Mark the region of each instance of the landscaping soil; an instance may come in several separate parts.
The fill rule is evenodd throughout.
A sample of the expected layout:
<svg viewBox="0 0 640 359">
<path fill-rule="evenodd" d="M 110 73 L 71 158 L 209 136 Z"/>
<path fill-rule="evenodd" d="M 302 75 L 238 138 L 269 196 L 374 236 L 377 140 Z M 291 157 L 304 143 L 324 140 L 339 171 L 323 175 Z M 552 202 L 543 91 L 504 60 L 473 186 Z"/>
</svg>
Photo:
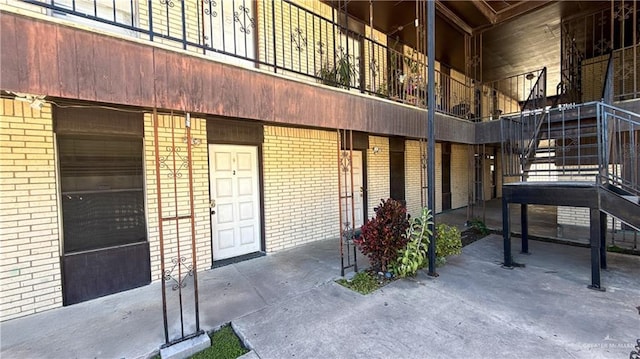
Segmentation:
<svg viewBox="0 0 640 359">
<path fill-rule="evenodd" d="M 462 237 L 461 238 L 462 246 L 464 247 L 474 242 L 487 236 L 489 234 L 484 234 L 480 231 L 473 227 L 472 227 L 468 229 L 467 229 L 461 233 Z"/>
</svg>

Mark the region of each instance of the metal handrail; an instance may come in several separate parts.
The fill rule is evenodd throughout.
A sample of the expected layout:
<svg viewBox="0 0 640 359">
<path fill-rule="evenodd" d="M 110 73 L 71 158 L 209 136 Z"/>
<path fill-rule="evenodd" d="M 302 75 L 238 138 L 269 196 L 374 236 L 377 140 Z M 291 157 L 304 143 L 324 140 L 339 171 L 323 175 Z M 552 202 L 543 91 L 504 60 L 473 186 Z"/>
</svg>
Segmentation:
<svg viewBox="0 0 640 359">
<path fill-rule="evenodd" d="M 605 77 L 603 85 L 602 94 L 602 101 L 607 104 L 613 104 L 613 99 L 614 95 L 613 88 L 613 79 L 614 75 L 613 70 L 613 52 L 609 53 L 609 57 L 606 69 Z"/>
<path fill-rule="evenodd" d="M 640 195 L 640 153 L 638 153 L 640 149 L 640 115 L 633 112 L 621 109 L 607 103 L 598 103 L 598 130 L 599 178 L 606 183 L 621 188 L 635 195 Z"/>
</svg>

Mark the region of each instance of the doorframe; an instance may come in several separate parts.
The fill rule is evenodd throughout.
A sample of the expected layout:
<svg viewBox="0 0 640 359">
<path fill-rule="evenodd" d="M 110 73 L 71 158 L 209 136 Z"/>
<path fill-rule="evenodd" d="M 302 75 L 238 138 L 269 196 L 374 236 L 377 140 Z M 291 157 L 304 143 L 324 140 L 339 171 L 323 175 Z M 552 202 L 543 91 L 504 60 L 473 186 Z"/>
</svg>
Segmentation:
<svg viewBox="0 0 640 359">
<path fill-rule="evenodd" d="M 258 196 L 260 219 L 259 229 L 261 238 L 260 241 L 260 247 L 258 253 L 251 253 L 235 257 L 218 260 L 213 260 L 213 254 L 214 250 L 213 245 L 213 227 L 211 221 L 211 214 L 209 214 L 210 240 L 210 247 L 212 268 L 216 268 L 221 266 L 264 255 L 266 254 L 265 222 L 264 197 L 264 182 L 263 159 L 263 143 L 258 144 L 246 141 L 216 141 L 215 142 L 207 141 L 207 161 L 208 187 L 209 199 L 211 202 L 211 176 L 210 169 L 211 167 L 209 145 L 223 145 L 246 146 L 251 146 L 257 148 L 258 192 Z"/>
<path fill-rule="evenodd" d="M 362 154 L 362 160 L 363 192 L 363 224 L 369 219 L 368 214 L 368 188 L 367 184 L 368 179 L 367 162 L 367 151 L 363 149 Z"/>
<path fill-rule="evenodd" d="M 406 207 L 406 165 L 406 141 L 404 137 L 389 137 L 389 175 L 390 197 L 402 203 Z M 391 189 L 392 189 L 394 183 L 392 173 L 392 154 L 402 154 L 402 199 L 397 199 L 392 197 Z"/>
<path fill-rule="evenodd" d="M 261 217 L 260 224 L 260 233 L 261 237 L 260 250 L 261 255 L 265 255 L 266 247 L 265 212 L 264 191 L 264 124 L 259 121 L 251 121 L 213 116 L 208 116 L 206 121 L 207 135 L 207 165 L 209 198 L 211 199 L 210 187 L 211 188 L 210 162 L 208 144 L 233 145 L 240 145 L 253 146 L 257 147 L 258 169 L 259 212 Z M 212 267 L 219 266 L 235 262 L 245 259 L 250 259 L 242 256 L 229 260 L 213 261 L 213 233 L 211 225 L 211 221 L 208 222 L 211 230 L 211 241 L 210 239 Z"/>
<path fill-rule="evenodd" d="M 367 133 L 358 131 L 353 131 L 353 146 L 352 150 L 356 151 L 360 151 L 362 155 L 362 176 L 363 186 L 362 184 L 363 192 L 363 225 L 368 219 L 368 186 L 367 182 L 368 178 L 367 161 L 367 155 L 369 147 L 369 136 Z M 343 143 L 340 147 L 341 151 L 346 149 Z"/>
</svg>

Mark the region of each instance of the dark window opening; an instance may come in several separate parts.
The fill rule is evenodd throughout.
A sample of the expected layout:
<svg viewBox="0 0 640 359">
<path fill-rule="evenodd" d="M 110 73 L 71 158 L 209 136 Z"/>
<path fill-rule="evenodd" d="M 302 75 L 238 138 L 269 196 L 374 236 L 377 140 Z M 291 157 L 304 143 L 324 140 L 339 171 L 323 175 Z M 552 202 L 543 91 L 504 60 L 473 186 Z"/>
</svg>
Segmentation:
<svg viewBox="0 0 640 359">
<path fill-rule="evenodd" d="M 391 138 L 390 141 L 389 164 L 390 176 L 390 197 L 400 202 L 406 206 L 405 189 L 405 168 L 404 139 L 400 138 Z"/>
<path fill-rule="evenodd" d="M 58 144 L 64 237 L 64 254 L 142 242 L 147 240 L 144 205 L 143 176 L 143 159 L 142 138 L 126 136 L 58 135 Z"/>
</svg>

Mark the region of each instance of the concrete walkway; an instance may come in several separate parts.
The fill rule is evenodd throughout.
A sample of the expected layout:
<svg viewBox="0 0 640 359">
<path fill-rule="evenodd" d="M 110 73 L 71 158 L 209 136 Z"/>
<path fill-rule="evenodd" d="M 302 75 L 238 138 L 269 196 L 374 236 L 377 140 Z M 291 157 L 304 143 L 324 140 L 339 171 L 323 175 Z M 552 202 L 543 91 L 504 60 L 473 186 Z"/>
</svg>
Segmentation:
<svg viewBox="0 0 640 359">
<path fill-rule="evenodd" d="M 529 235 L 552 240 L 587 246 L 589 242 L 589 227 L 563 224 L 557 224 L 557 206 L 529 205 L 528 213 L 529 217 L 528 223 Z M 473 214 L 468 213 L 467 207 L 447 211 L 437 215 L 435 220 L 452 225 L 456 225 L 459 229 L 464 230 L 467 219 L 478 218 L 483 219 L 489 229 L 502 231 L 502 198 L 488 200 L 483 204 L 473 207 Z M 632 231 L 622 231 L 618 230 L 613 233 L 609 227 L 607 233 L 607 244 L 627 249 L 640 251 L 640 235 Z M 511 231 L 521 234 L 520 217 L 520 204 L 510 204 Z"/>
<path fill-rule="evenodd" d="M 599 357 L 626 358 L 640 335 L 640 316 L 636 307 L 640 305 L 640 257 L 610 254 L 609 261 L 610 269 L 602 273 L 606 292 L 589 291 L 589 251 L 583 248 L 531 241 L 531 256 L 515 256 L 517 261 L 527 264 L 526 268 L 507 270 L 500 267 L 502 238 L 493 235 L 464 248 L 462 255 L 449 259 L 448 264 L 439 269 L 440 277 L 433 279 L 421 273 L 414 279 L 397 281 L 370 295 L 362 296 L 332 282 L 339 273 L 338 249 L 335 241 L 318 242 L 280 253 L 200 273 L 201 322 L 203 329 L 210 330 L 230 321 L 248 346 L 261 358 L 324 358 L 361 357 L 365 358 L 484 357 L 595 358 Z M 4 358 L 145 358 L 157 351 L 163 340 L 160 287 L 157 283 L 139 289 L 6 322 L 0 324 L 1 347 L 0 356 Z"/>
</svg>

